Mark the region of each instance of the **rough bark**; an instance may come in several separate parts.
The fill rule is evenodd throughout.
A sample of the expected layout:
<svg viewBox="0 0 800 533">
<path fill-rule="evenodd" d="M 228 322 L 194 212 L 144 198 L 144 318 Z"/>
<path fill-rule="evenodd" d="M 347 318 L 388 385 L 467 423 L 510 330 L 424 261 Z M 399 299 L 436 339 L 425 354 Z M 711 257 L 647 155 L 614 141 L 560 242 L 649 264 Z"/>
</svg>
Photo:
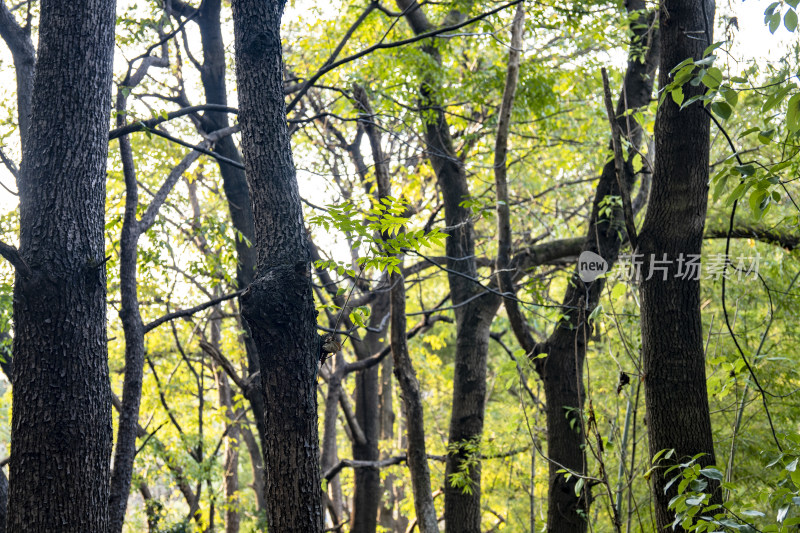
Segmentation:
<svg viewBox="0 0 800 533">
<path fill-rule="evenodd" d="M 233 12 L 237 78 L 238 82 L 243 153 L 253 209 L 257 255 L 256 278 L 242 296 L 242 309 L 258 350 L 265 407 L 264 425 L 265 445 L 263 450 L 266 476 L 267 522 L 271 531 L 321 532 L 323 520 L 320 480 L 316 385 L 320 343 L 316 330 L 316 314 L 311 284 L 309 243 L 305 229 L 286 120 L 283 92 L 280 23 L 284 5 L 283 1 L 233 0 Z"/>
<path fill-rule="evenodd" d="M 655 160 L 651 195 L 640 238 L 640 253 L 644 255 L 643 277 L 640 289 L 645 398 L 647 407 L 646 418 L 651 456 L 664 449 L 674 449 L 677 461 L 705 452 L 700 462 L 705 465 L 715 463 L 705 376 L 705 360 L 700 309 L 700 279 L 682 279 L 678 273 L 679 257 L 700 253 L 707 207 L 710 133 L 709 119 L 698 102 L 682 110 L 668 96 L 658 108 L 655 127 Z M 698 59 L 712 40 L 714 1 L 666 0 L 661 7 L 661 56 L 659 85 L 663 87 L 670 81 L 670 70 L 681 61 L 691 57 Z M 661 529 L 671 524 L 675 515 L 667 508 L 675 490 L 663 491 L 665 480 L 660 469 L 651 477 L 657 524 Z M 670 260 L 666 281 L 659 270 L 648 280 L 651 253 L 658 260 Z M 703 88 L 686 84 L 683 88 L 686 100 L 702 92 Z"/>
<path fill-rule="evenodd" d="M 81 0 L 70 3 L 46 1 L 41 4 L 38 59 L 33 85 L 30 126 L 19 181 L 20 215 L 20 254 L 31 270 L 30 275 L 18 274 L 14 294 L 14 331 L 13 406 L 8 527 L 11 531 L 108 531 L 109 466 L 112 443 L 111 404 L 107 358 L 104 244 L 105 174 L 108 142 L 115 8 L 113 0 Z"/>
</svg>

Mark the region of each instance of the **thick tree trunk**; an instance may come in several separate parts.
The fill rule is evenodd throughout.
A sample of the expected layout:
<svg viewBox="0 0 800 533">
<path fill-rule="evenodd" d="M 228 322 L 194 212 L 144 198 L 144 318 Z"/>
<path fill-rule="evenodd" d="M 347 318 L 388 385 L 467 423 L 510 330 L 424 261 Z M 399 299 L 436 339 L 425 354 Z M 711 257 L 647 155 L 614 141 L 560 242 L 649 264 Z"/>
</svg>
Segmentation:
<svg viewBox="0 0 800 533">
<path fill-rule="evenodd" d="M 700 309 L 700 289 L 699 274 L 683 280 L 679 273 L 680 259 L 686 260 L 700 254 L 707 205 L 710 131 L 709 119 L 698 102 L 681 110 L 668 95 L 658 110 L 655 127 L 655 163 L 650 201 L 640 237 L 640 251 L 644 260 L 640 292 L 646 416 L 651 456 L 664 449 L 674 449 L 676 461 L 705 452 L 700 462 L 705 465 L 715 463 L 705 375 L 705 360 Z M 663 87 L 670 81 L 669 71 L 685 58 L 699 59 L 712 39 L 714 4 L 712 0 L 664 0 L 661 13 L 661 57 L 659 85 Z M 658 527 L 662 529 L 673 522 L 674 514 L 668 510 L 668 503 L 675 493 L 674 487 L 665 494 L 661 468 L 651 479 Z M 648 280 L 651 254 L 660 261 L 666 258 L 669 262 L 666 277 L 657 269 Z M 687 100 L 705 89 L 687 84 L 682 89 Z"/>
<path fill-rule="evenodd" d="M 108 531 L 109 466 L 112 443 L 111 404 L 107 358 L 104 244 L 105 174 L 108 140 L 115 9 L 113 0 L 80 0 L 69 3 L 46 1 L 41 4 L 38 56 L 31 107 L 31 123 L 24 152 L 19 187 L 20 209 L 20 251 L 31 272 L 18 272 L 14 298 L 14 337 L 13 406 L 8 527 L 9 531 Z"/>
<path fill-rule="evenodd" d="M 316 313 L 311 285 L 309 244 L 304 224 L 286 120 L 283 90 L 280 23 L 284 5 L 283 1 L 234 0 L 232 4 L 243 152 L 253 208 L 257 255 L 256 278 L 242 297 L 243 315 L 248 323 L 258 350 L 265 407 L 264 427 L 265 433 L 264 459 L 266 476 L 267 520 L 270 531 L 312 533 L 322 531 L 323 518 L 320 480 L 316 385 L 321 340 L 316 331 Z"/>
</svg>

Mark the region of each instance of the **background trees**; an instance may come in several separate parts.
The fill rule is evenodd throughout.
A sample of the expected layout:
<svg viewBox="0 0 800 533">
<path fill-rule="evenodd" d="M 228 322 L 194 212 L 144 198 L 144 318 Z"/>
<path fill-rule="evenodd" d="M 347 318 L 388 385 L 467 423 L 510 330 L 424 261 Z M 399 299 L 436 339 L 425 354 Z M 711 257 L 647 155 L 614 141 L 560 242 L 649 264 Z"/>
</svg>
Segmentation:
<svg viewBox="0 0 800 533">
<path fill-rule="evenodd" d="M 402 531 L 655 530 L 657 521 L 719 531 L 790 527 L 796 516 L 795 351 L 796 143 L 800 122 L 793 50 L 780 62 L 746 62 L 729 7 L 718 5 L 716 21 L 705 27 L 699 3 L 684 22 L 679 3 L 478 3 L 354 2 L 331 5 L 289 4 L 280 29 L 281 2 L 121 2 L 116 23 L 115 101 L 110 117 L 100 92 L 84 90 L 111 125 L 104 221 L 93 192 L 95 231 L 104 223 L 105 249 L 89 255 L 108 279 L 108 357 L 116 438 L 113 465 L 90 453 L 110 481 L 109 514 L 113 530 L 152 531 L 286 529 L 356 531 Z M 0 224 L 4 242 L 17 243 L 26 262 L 26 223 L 72 227 L 32 213 L 56 213 L 48 203 L 26 203 L 33 193 L 66 199 L 65 178 L 50 172 L 45 190 L 25 188 L 29 112 L 35 44 L 44 45 L 46 6 L 31 2 L 0 9 L 0 34 L 8 45 L 3 105 L 10 119 L 0 125 L 6 187 L 18 173 L 20 212 L 11 194 Z M 694 336 L 669 328 L 657 280 L 643 280 L 642 292 L 623 274 L 632 254 L 690 242 L 708 277 L 669 289 L 669 299 L 686 289 Z M 575 259 L 586 249 L 619 264 L 617 272 L 586 287 L 576 274 Z M 3 262 L 0 338 L 20 344 L 24 327 L 10 328 L 12 268 Z M 797 29 L 792 3 L 761 6 L 778 39 Z M 46 127 L 63 139 L 97 143 L 97 132 L 61 119 Z M 0 435 L 9 443 L 8 405 L 23 398 L 9 387 L 0 401 Z M 661 82 L 653 90 L 656 30 L 666 30 Z M 49 420 L 38 392 L 13 414 Z M 660 380 L 664 353 L 693 360 Z M 699 419 L 706 420 L 703 446 L 681 446 L 680 434 L 698 435 Z M 694 192 L 681 196 L 671 188 L 690 167 Z M 104 333 L 100 313 L 69 322 Z M 62 295 L 33 291 L 52 312 Z M 286 275 L 270 291 L 275 267 Z M 691 200 L 688 217 L 671 213 Z M 110 439 L 108 419 L 97 435 Z M 654 423 L 661 416 L 687 425 Z M 618 108 L 606 113 L 614 91 Z M 708 48 L 713 32 L 723 44 Z M 665 163 L 684 160 L 673 173 Z M 706 507 L 722 501 L 730 511 Z"/>
</svg>

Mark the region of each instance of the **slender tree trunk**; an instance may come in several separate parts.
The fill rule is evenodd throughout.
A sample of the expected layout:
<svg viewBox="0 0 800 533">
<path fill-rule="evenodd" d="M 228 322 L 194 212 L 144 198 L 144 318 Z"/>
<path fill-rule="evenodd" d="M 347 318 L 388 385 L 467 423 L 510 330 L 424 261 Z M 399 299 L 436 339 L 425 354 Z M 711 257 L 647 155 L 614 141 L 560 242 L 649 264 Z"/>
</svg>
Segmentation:
<svg viewBox="0 0 800 533">
<path fill-rule="evenodd" d="M 658 108 L 655 127 L 655 163 L 650 201 L 640 238 L 640 251 L 644 260 L 640 293 L 646 417 L 651 456 L 664 449 L 675 449 L 675 461 L 701 453 L 707 454 L 698 461 L 705 466 L 715 462 L 706 385 L 705 360 L 700 309 L 700 274 L 683 279 L 678 271 L 680 262 L 700 253 L 707 205 L 710 133 L 709 119 L 698 102 L 682 110 L 668 96 Z M 687 58 L 699 59 L 712 40 L 714 5 L 713 0 L 664 0 L 661 9 L 661 58 L 659 83 L 663 88 L 670 80 L 670 69 Z M 664 492 L 665 479 L 660 468 L 651 478 L 658 527 L 662 529 L 672 523 L 674 515 L 668 508 L 668 503 L 675 493 L 675 489 Z M 657 269 L 650 278 L 650 257 L 669 261 L 666 277 Z M 705 89 L 687 83 L 682 89 L 687 100 Z"/>
<path fill-rule="evenodd" d="M 586 353 L 586 343 L 591 327 L 588 317 L 597 305 L 604 283 L 601 278 L 588 285 L 582 282 L 576 270 L 564 296 L 562 320 L 545 343 L 536 344 L 515 301 L 507 298 L 505 304 L 512 327 L 519 342 L 530 355 L 548 354 L 544 360 L 536 359 L 537 369 L 544 382 L 547 425 L 548 451 L 550 462 L 547 530 L 554 532 L 582 532 L 586 530 L 588 513 L 591 496 L 585 488 L 576 495 L 575 485 L 579 478 L 573 475 L 567 479 L 560 470 L 567 469 L 580 475 L 586 474 L 585 439 L 582 418 L 584 395 L 582 371 Z M 630 57 L 616 111 L 618 131 L 628 138 L 633 146 L 638 146 L 641 140 L 641 130 L 633 120 L 623 116 L 627 109 L 638 109 L 649 104 L 658 57 L 657 46 L 649 29 L 651 21 L 643 11 L 635 21 L 630 46 Z M 611 267 L 616 262 L 623 239 L 625 225 L 622 210 L 618 209 L 609 217 L 599 218 L 599 206 L 608 195 L 621 196 L 614 160 L 604 166 L 596 192 L 583 251 L 599 254 Z M 512 275 L 507 267 L 510 263 L 510 228 L 505 170 L 501 167 L 505 162 L 503 157 L 495 164 L 498 196 L 498 281 L 503 292 L 514 294 Z M 629 164 L 623 170 L 622 180 L 629 195 L 635 176 Z M 627 5 L 629 11 L 636 12 L 646 8 L 642 0 L 630 0 Z M 505 139 L 498 134 L 498 157 L 505 153 Z M 644 62 L 638 59 L 642 47 L 648 47 Z"/>
<path fill-rule="evenodd" d="M 353 458 L 357 460 L 374 461 L 379 459 L 380 420 L 379 399 L 379 365 L 374 365 L 367 369 L 356 373 L 355 404 L 356 419 L 365 436 L 365 441 L 362 445 L 357 440 L 353 440 Z M 355 481 L 351 533 L 372 533 L 376 532 L 378 510 L 381 499 L 381 485 L 379 468 L 356 468 L 354 474 Z M 378 332 L 368 331 L 360 341 L 354 340 L 353 345 L 359 360 L 368 357 L 378 352 L 384 346 L 388 331 L 383 330 Z M 382 291 L 371 305 L 369 326 L 378 329 L 387 324 L 385 318 L 389 311 L 389 295 Z"/>
<path fill-rule="evenodd" d="M 322 532 L 323 516 L 321 501 L 316 385 L 321 341 L 316 331 L 316 313 L 311 283 L 309 243 L 305 229 L 286 120 L 283 90 L 280 23 L 284 5 L 283 1 L 233 0 L 233 13 L 243 152 L 253 208 L 257 255 L 256 278 L 242 297 L 243 315 L 248 323 L 258 350 L 265 407 L 265 439 L 264 454 L 268 527 L 272 532 Z"/>
<path fill-rule="evenodd" d="M 448 278 L 452 303 L 456 308 L 456 355 L 449 436 L 450 451 L 446 461 L 445 504 L 445 524 L 447 533 L 481 533 L 481 466 L 471 450 L 478 446 L 483 432 L 486 388 L 486 369 L 490 327 L 500 302 L 499 298 L 481 288 L 477 282 L 477 267 L 475 259 L 475 238 L 471 210 L 462 203 L 470 197 L 464 164 L 454 148 L 449 125 L 440 101 L 439 88 L 433 78 L 424 81 L 420 91 L 422 102 L 422 116 L 428 153 L 443 197 L 448 237 L 446 243 Z M 415 34 L 421 34 L 433 28 L 416 0 L 396 0 Z M 469 487 L 453 485 L 450 477 L 461 472 L 467 466 Z M 436 64 L 442 64 L 438 49 L 429 45 L 422 48 Z"/>
<path fill-rule="evenodd" d="M 107 155 L 115 12 L 114 0 L 80 0 L 70 3 L 46 1 L 41 4 L 38 57 L 31 106 L 31 119 L 19 183 L 20 213 L 20 253 L 29 268 L 18 271 L 14 297 L 14 337 L 13 404 L 8 531 L 108 531 L 109 466 L 112 443 L 111 402 L 107 358 L 104 224 L 106 159 Z"/>
<path fill-rule="evenodd" d="M 380 393 L 379 402 L 381 434 L 379 439 L 391 442 L 395 435 L 394 431 L 395 415 L 393 404 L 393 383 L 392 379 L 393 367 L 393 359 L 387 357 L 380 363 Z M 382 485 L 381 492 L 383 496 L 381 504 L 378 510 L 378 524 L 390 533 L 396 531 L 397 524 L 394 515 L 395 510 L 401 499 L 396 498 L 396 493 L 401 487 L 397 482 L 397 477 L 391 473 L 386 473 Z M 388 458 L 388 454 L 384 452 L 380 455 L 380 459 Z"/>
<path fill-rule="evenodd" d="M 339 462 L 337 439 L 337 417 L 340 399 L 342 392 L 342 381 L 344 366 L 344 360 L 340 351 L 334 355 L 334 367 L 327 379 L 328 386 L 325 401 L 325 406 L 321 461 L 321 467 L 323 472 L 327 471 Z M 327 493 L 333 509 L 329 509 L 332 522 L 335 526 L 343 521 L 344 500 L 339 475 L 328 482 Z"/>
<path fill-rule="evenodd" d="M 408 350 L 406 334 L 406 310 L 404 277 L 401 271 L 394 271 L 390 277 L 390 342 L 393 358 L 394 374 L 401 388 L 406 412 L 408 431 L 407 462 L 409 467 L 418 526 L 421 533 L 429 533 L 438 532 L 438 520 L 433 500 L 425 440 L 424 411 L 419 385 Z M 382 200 L 391 196 L 391 184 L 387 162 L 383 154 L 377 127 L 366 91 L 361 86 L 355 86 L 353 92 L 374 157 L 378 199 Z"/>
<path fill-rule="evenodd" d="M 15 69 L 17 96 L 17 107 L 20 139 L 23 150 L 27 142 L 28 130 L 30 126 L 31 104 L 35 66 L 36 61 L 35 50 L 30 35 L 30 30 L 20 26 L 4 1 L 0 5 L 0 35 L 6 43 L 11 53 Z"/>
<path fill-rule="evenodd" d="M 126 201 L 120 243 L 120 289 L 121 297 L 120 314 L 125 340 L 125 377 L 123 383 L 122 401 L 119 417 L 117 440 L 114 455 L 114 467 L 111 477 L 111 492 L 109 505 L 110 531 L 121 533 L 124 523 L 136 449 L 136 439 L 139 420 L 139 412 L 142 390 L 144 360 L 145 356 L 144 327 L 140 313 L 137 291 L 137 255 L 139 231 L 137 216 L 138 200 L 137 183 L 129 137 L 122 136 L 119 141 L 126 187 Z M 118 127 L 124 124 L 124 114 L 119 114 L 117 118 Z"/>
<path fill-rule="evenodd" d="M 237 284 L 239 288 L 246 288 L 254 279 L 256 260 L 255 235 L 252 206 L 245 172 L 238 167 L 219 161 L 219 168 L 233 226 L 238 233 L 235 243 L 237 258 Z M 227 95 L 225 45 L 221 28 L 221 0 L 208 0 L 201 3 L 196 20 L 199 28 L 203 52 L 203 63 L 200 74 L 206 102 L 210 104 L 227 105 Z M 243 392 L 252 406 L 262 448 L 264 443 L 263 434 L 264 402 L 257 388 L 252 387 Z M 220 112 L 207 112 L 200 119 L 200 128 L 207 134 L 229 126 L 229 114 Z M 226 137 L 215 144 L 215 151 L 225 158 L 241 163 L 242 157 L 232 137 Z M 247 358 L 249 375 L 254 375 L 260 370 L 257 351 L 250 332 L 246 331 L 243 337 Z M 181 2 L 179 8 L 184 14 L 188 14 L 192 9 Z"/>
<path fill-rule="evenodd" d="M 584 452 L 585 436 L 582 417 L 584 403 L 583 370 L 586 353 L 586 342 L 591 333 L 592 326 L 588 318 L 597 305 L 604 285 L 602 278 L 588 284 L 582 283 L 576 270 L 563 298 L 564 316 L 542 348 L 547 356 L 539 367 L 544 384 L 550 477 L 548 500 L 548 531 L 586 531 L 590 499 L 587 484 L 577 497 L 574 489 L 578 479 L 575 475 L 568 479 L 557 471 L 566 468 L 581 474 L 586 474 L 586 460 Z M 633 146 L 640 146 L 641 132 L 634 120 L 622 116 L 627 109 L 636 109 L 647 106 L 651 96 L 657 60 L 657 46 L 651 46 L 644 63 L 636 59 L 634 50 L 643 44 L 647 23 L 643 14 L 637 22 L 641 29 L 635 30 L 631 47 L 632 51 L 616 111 L 618 129 L 629 139 Z M 585 243 L 582 250 L 599 254 L 611 267 L 616 263 L 623 240 L 619 237 L 626 234 L 623 210 L 617 208 L 611 217 L 600 218 L 599 213 L 601 203 L 607 196 L 621 196 L 614 161 L 610 161 L 604 167 L 597 187 Z M 623 170 L 621 178 L 629 196 L 635 177 L 629 162 Z M 629 6 L 639 3 L 634 9 L 644 9 L 644 2 L 629 2 Z"/>
</svg>

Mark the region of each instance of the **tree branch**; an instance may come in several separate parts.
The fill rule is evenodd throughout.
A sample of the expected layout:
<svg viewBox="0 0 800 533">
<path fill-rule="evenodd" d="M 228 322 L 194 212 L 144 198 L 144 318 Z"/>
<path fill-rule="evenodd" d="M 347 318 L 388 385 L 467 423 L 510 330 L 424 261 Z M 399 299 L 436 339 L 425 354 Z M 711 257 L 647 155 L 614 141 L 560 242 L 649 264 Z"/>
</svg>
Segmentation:
<svg viewBox="0 0 800 533">
<path fill-rule="evenodd" d="M 187 309 L 179 310 L 169 313 L 149 323 L 144 326 L 144 332 L 147 333 L 166 322 L 179 318 L 187 317 L 220 303 L 240 296 L 244 289 L 210 300 L 204 303 Z"/>
<path fill-rule="evenodd" d="M 152 131 L 158 125 L 171 120 L 200 111 L 225 112 L 233 114 L 238 114 L 238 109 L 233 107 L 216 104 L 204 104 L 202 105 L 188 106 L 166 114 L 166 116 L 155 117 L 151 119 L 137 122 L 111 130 L 109 134 L 109 140 L 131 133 L 142 131 Z"/>
<path fill-rule="evenodd" d="M 19 274 L 26 279 L 30 279 L 33 275 L 32 271 L 20 254 L 17 248 L 0 241 L 0 255 L 9 261 Z"/>
<path fill-rule="evenodd" d="M 447 32 L 461 28 L 479 21 L 507 8 L 516 5 L 524 0 L 513 0 L 513 1 L 503 5 L 460 23 L 447 26 L 423 33 L 407 39 L 386 43 L 378 43 L 352 55 L 348 56 L 323 67 L 308 79 L 292 100 L 286 107 L 287 114 L 296 106 L 299 101 L 307 92 L 311 86 L 325 74 L 343 65 L 361 58 L 377 50 L 393 48 L 403 46 L 429 38 L 437 36 Z"/>
</svg>

